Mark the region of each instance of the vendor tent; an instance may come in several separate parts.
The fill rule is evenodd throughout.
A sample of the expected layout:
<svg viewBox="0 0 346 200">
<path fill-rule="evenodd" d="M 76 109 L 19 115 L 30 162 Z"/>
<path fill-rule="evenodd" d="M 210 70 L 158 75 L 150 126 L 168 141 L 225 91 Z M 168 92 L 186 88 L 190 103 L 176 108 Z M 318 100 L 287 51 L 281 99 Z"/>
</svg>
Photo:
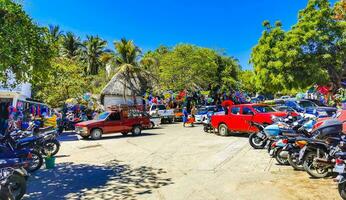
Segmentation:
<svg viewBox="0 0 346 200">
<path fill-rule="evenodd" d="M 129 78 L 120 73 L 116 73 L 102 91 L 101 94 L 101 102 L 104 106 L 106 108 L 113 105 L 125 104 L 132 105 L 137 104 L 142 104 L 142 97 L 145 93 L 148 87 L 148 81 L 144 77 L 139 74 L 132 76 Z"/>
</svg>

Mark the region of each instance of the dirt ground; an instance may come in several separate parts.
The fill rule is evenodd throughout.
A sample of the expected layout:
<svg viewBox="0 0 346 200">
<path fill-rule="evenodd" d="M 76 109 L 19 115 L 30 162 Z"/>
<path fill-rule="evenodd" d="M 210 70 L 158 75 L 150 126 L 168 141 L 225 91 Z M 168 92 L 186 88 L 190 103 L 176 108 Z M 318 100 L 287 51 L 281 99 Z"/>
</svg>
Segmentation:
<svg viewBox="0 0 346 200">
<path fill-rule="evenodd" d="M 114 135 L 105 137 L 101 140 L 96 141 L 88 140 L 81 140 L 75 135 L 68 135 L 61 138 L 62 142 L 61 150 L 57 159 L 57 167 L 51 170 L 42 169 L 29 178 L 28 194 L 25 199 L 128 199 L 189 200 L 199 200 L 272 199 L 305 199 L 340 199 L 337 190 L 337 186 L 331 178 L 319 180 L 309 178 L 306 172 L 298 172 L 287 166 L 278 166 L 275 160 L 270 158 L 265 150 L 255 150 L 250 147 L 247 136 L 240 136 L 222 137 L 211 134 L 204 133 L 201 126 L 184 128 L 180 124 L 164 125 L 160 128 L 152 130 L 145 130 L 143 136 L 137 137 Z"/>
</svg>

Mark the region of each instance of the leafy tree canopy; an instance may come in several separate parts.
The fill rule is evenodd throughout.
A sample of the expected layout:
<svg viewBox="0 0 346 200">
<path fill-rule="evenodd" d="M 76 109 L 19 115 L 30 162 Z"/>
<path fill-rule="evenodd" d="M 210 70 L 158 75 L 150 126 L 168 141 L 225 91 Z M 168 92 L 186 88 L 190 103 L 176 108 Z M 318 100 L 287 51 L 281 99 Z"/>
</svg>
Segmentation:
<svg viewBox="0 0 346 200">
<path fill-rule="evenodd" d="M 29 81 L 34 83 L 42 80 L 45 75 L 50 69 L 50 64 L 49 62 L 52 55 L 51 49 L 51 45 L 47 40 L 48 29 L 40 27 L 33 23 L 31 19 L 23 10 L 21 5 L 14 3 L 10 0 L 0 0 L 0 78 L 0 82 L 6 84 L 8 77 L 8 73 L 10 72 L 14 74 L 17 82 Z"/>
</svg>

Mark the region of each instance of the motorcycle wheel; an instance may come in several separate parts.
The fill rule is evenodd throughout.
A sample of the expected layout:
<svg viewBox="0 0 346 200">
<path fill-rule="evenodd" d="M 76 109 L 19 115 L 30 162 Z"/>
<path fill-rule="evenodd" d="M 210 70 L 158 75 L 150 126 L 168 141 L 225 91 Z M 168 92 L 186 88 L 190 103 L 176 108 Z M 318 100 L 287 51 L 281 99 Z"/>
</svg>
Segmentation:
<svg viewBox="0 0 346 200">
<path fill-rule="evenodd" d="M 32 160 L 29 165 L 26 169 L 28 172 L 32 172 L 36 171 L 41 168 L 41 167 L 43 163 L 43 158 L 41 154 L 37 151 L 33 151 L 31 152 L 32 156 Z"/>
<path fill-rule="evenodd" d="M 255 149 L 263 149 L 265 146 L 265 141 L 258 137 L 257 137 L 256 133 L 252 133 L 249 137 L 249 142 L 251 146 Z"/>
<path fill-rule="evenodd" d="M 318 156 L 316 151 L 311 151 L 306 154 L 303 164 L 303 166 L 305 170 L 311 177 L 316 178 L 324 178 L 328 176 L 329 172 L 330 171 L 326 168 L 321 168 L 313 166 L 313 162 L 314 158 Z M 322 150 L 320 150 L 320 154 L 323 155 L 325 155 L 325 152 Z"/>
<path fill-rule="evenodd" d="M 341 182 L 343 183 L 339 183 L 338 186 L 338 191 L 342 199 L 346 200 L 346 182 Z"/>
<path fill-rule="evenodd" d="M 27 185 L 26 181 L 24 177 L 18 174 L 12 174 L 8 179 L 8 186 L 11 194 L 15 200 L 19 200 L 22 199 L 22 198 L 26 192 Z"/>
<path fill-rule="evenodd" d="M 288 165 L 289 163 L 287 158 L 284 158 L 280 156 L 280 154 L 283 150 L 283 148 L 278 148 L 274 156 L 277 162 L 281 165 Z"/>
<path fill-rule="evenodd" d="M 45 141 L 43 145 L 42 152 L 45 156 L 49 155 L 53 156 L 57 154 L 60 148 L 60 144 L 58 140 L 54 139 L 53 140 L 49 140 Z"/>
<path fill-rule="evenodd" d="M 298 164 L 299 161 L 297 156 L 293 153 L 295 152 L 289 152 L 288 157 L 288 163 L 295 169 L 293 170 L 303 171 L 304 169 L 303 165 L 302 164 Z"/>
<path fill-rule="evenodd" d="M 203 129 L 204 131 L 204 132 L 208 133 L 208 127 L 205 125 Z"/>
</svg>

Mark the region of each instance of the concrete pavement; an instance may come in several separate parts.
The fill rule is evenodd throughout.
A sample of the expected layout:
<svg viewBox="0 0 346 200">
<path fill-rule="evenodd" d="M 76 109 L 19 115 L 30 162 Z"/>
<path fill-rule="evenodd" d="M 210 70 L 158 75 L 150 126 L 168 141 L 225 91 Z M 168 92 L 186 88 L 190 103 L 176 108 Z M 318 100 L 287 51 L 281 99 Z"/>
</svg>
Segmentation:
<svg viewBox="0 0 346 200">
<path fill-rule="evenodd" d="M 139 137 L 124 137 L 120 135 L 107 136 L 98 141 L 86 140 L 78 140 L 77 136 L 72 135 L 63 138 L 61 150 L 57 159 L 57 167 L 52 170 L 42 169 L 30 178 L 27 199 L 137 199 L 182 200 L 202 200 L 257 199 L 339 199 L 336 186 L 331 179 L 316 180 L 310 179 L 306 173 L 293 171 L 290 166 L 278 166 L 275 161 L 269 157 L 265 150 L 253 150 L 248 143 L 248 138 L 244 136 L 221 137 L 213 134 L 204 133 L 201 126 L 184 128 L 179 124 L 163 125 L 160 129 L 145 130 L 143 135 Z"/>
</svg>

